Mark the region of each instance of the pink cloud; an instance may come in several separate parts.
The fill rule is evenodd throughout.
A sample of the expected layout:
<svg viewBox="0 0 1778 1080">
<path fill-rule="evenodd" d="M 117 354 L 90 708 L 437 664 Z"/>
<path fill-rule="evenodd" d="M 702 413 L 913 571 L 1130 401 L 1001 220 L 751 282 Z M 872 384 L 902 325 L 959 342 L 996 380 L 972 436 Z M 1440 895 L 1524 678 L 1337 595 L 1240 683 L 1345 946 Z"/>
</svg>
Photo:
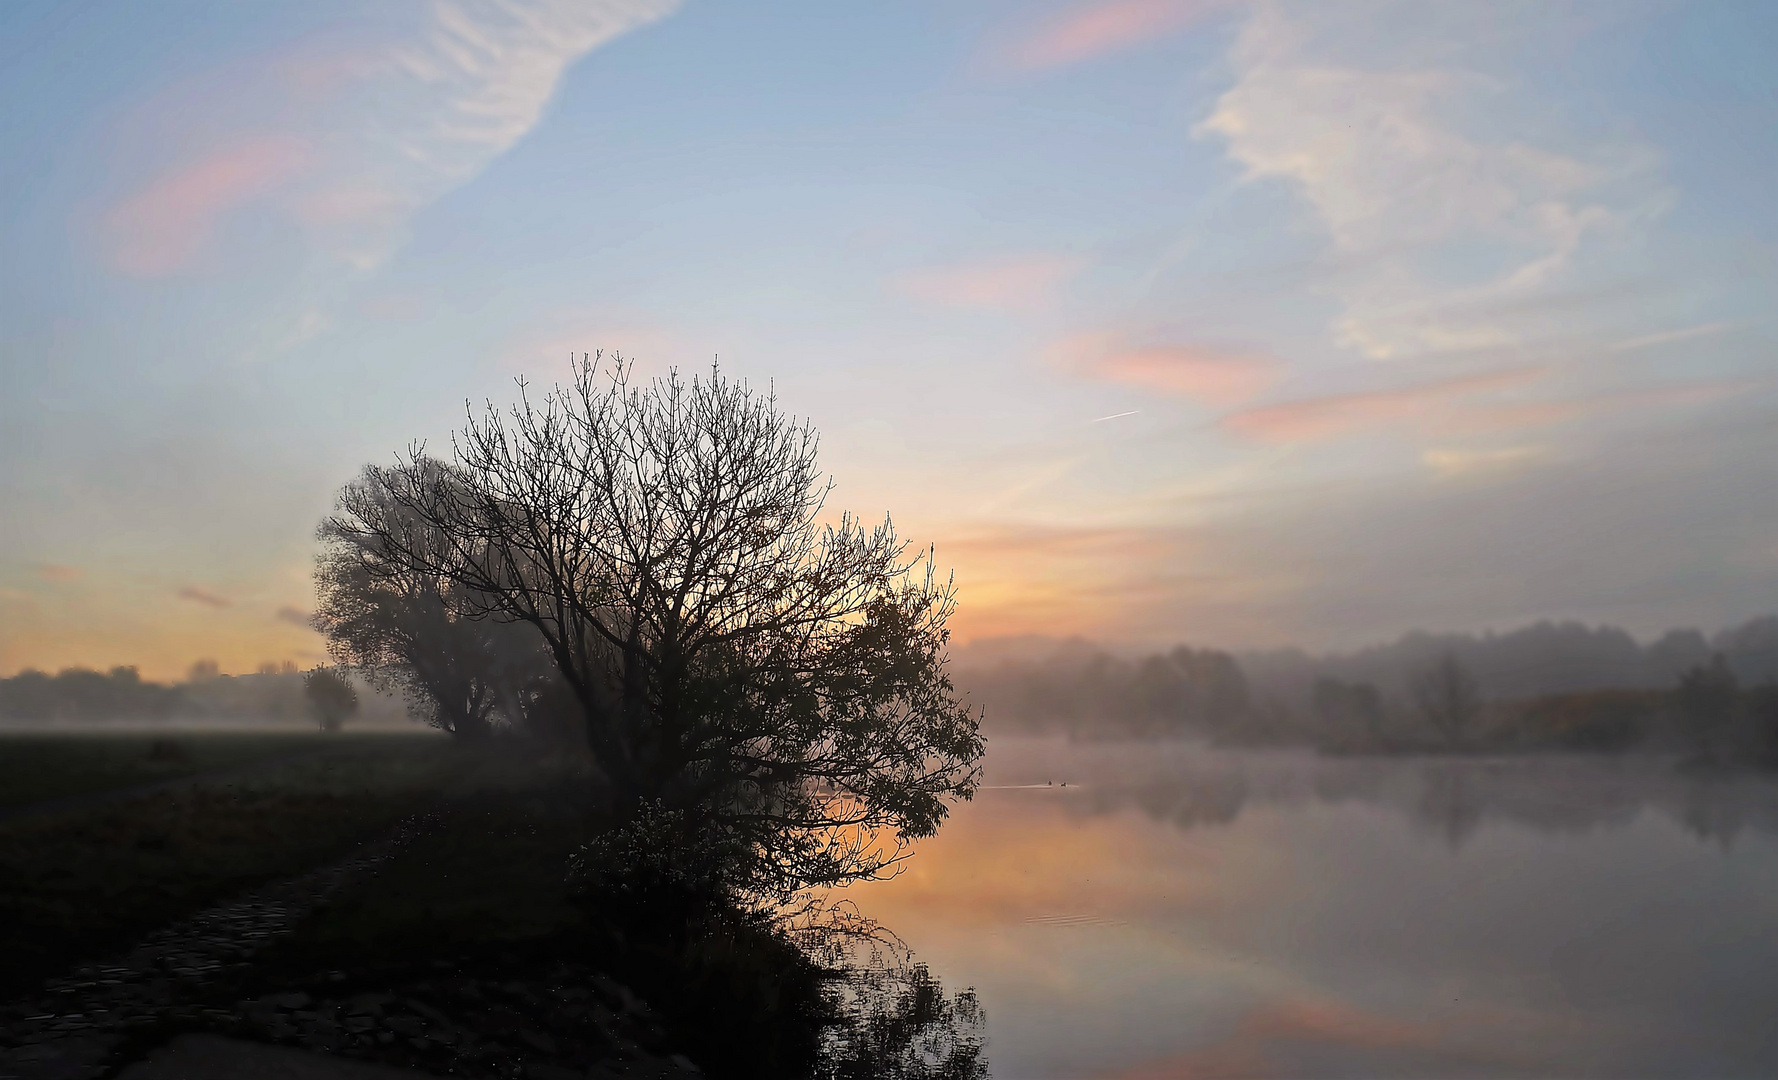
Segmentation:
<svg viewBox="0 0 1778 1080">
<path fill-rule="evenodd" d="M 964 266 L 919 271 L 901 276 L 896 283 L 902 293 L 922 300 L 951 307 L 1003 309 L 1035 306 L 1050 300 L 1059 286 L 1079 269 L 1079 261 L 1067 257 L 1046 254 L 1004 259 Z"/>
<path fill-rule="evenodd" d="M 179 598 L 214 608 L 226 608 L 232 606 L 232 601 L 224 597 L 198 586 L 184 586 L 179 589 L 176 594 Z"/>
<path fill-rule="evenodd" d="M 1105 377 L 1113 381 L 1226 406 L 1247 400 L 1276 381 L 1282 365 L 1272 357 L 1221 351 L 1207 346 L 1181 345 L 1138 349 L 1114 353 L 1101 359 L 1095 367 Z"/>
<path fill-rule="evenodd" d="M 1098 333 L 1075 336 L 1057 343 L 1047 352 L 1051 361 L 1063 369 L 1087 376 L 1219 406 L 1229 406 L 1248 400 L 1277 381 L 1286 366 L 1279 358 L 1240 349 L 1200 343 L 1129 346 L 1116 334 Z"/>
<path fill-rule="evenodd" d="M 277 136 L 256 139 L 219 149 L 194 163 L 159 179 L 116 205 L 105 215 L 104 230 L 111 263 L 125 273 L 145 277 L 163 276 L 184 269 L 209 246 L 219 221 L 233 210 L 295 177 L 312 161 L 306 144 L 292 137 Z"/>
<path fill-rule="evenodd" d="M 37 567 L 39 575 L 46 580 L 59 583 L 74 581 L 82 576 L 81 570 L 76 567 L 66 565 L 43 563 Z"/>
<path fill-rule="evenodd" d="M 1448 418 L 1452 404 L 1467 396 L 1514 388 L 1542 378 L 1547 372 L 1540 368 L 1521 368 L 1460 377 L 1391 390 L 1342 394 L 1296 400 L 1237 411 L 1224 417 L 1220 423 L 1227 429 L 1265 441 L 1281 443 L 1316 441 L 1361 429 L 1376 428 L 1420 420 Z"/>
<path fill-rule="evenodd" d="M 1236 0 L 1107 0 L 1074 9 L 1041 25 L 1013 45 L 1007 56 L 1020 69 L 1033 70 L 1064 66 L 1130 47 L 1181 29 L 1231 6 Z"/>
</svg>

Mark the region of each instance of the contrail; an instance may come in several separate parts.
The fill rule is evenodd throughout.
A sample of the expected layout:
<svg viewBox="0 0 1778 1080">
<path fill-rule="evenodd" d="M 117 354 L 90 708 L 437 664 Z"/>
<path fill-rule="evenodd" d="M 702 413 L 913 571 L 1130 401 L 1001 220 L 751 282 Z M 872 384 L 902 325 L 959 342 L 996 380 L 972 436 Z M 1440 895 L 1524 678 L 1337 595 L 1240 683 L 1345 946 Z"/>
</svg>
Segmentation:
<svg viewBox="0 0 1778 1080">
<path fill-rule="evenodd" d="M 1131 410 L 1114 414 L 1094 419 L 1089 423 L 1097 423 L 1138 414 L 1141 410 Z"/>
</svg>

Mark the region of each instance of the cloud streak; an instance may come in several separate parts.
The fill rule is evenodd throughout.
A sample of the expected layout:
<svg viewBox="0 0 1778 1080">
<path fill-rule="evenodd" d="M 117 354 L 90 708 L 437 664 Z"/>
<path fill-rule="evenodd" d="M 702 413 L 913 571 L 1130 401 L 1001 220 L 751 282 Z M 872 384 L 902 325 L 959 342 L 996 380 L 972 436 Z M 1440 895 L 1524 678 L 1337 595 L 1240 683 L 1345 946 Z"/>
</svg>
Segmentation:
<svg viewBox="0 0 1778 1080">
<path fill-rule="evenodd" d="M 477 175 L 538 125 L 567 68 L 594 49 L 674 11 L 679 0 L 444 0 L 423 9 L 422 18 L 369 44 L 355 38 L 350 48 L 302 45 L 275 62 L 215 74 L 205 95 L 160 103 L 146 120 L 172 141 L 195 146 L 183 158 L 112 206 L 102 219 L 106 255 L 113 268 L 131 276 L 158 277 L 189 270 L 215 247 L 216 235 L 230 214 L 252 204 L 270 205 L 336 259 L 361 268 L 375 265 L 399 242 L 402 226 L 414 211 Z"/>
<path fill-rule="evenodd" d="M 1115 334 L 1086 334 L 1065 340 L 1050 348 L 1050 358 L 1057 366 L 1084 376 L 1226 408 L 1250 399 L 1278 381 L 1286 366 L 1277 358 L 1249 351 L 1199 343 L 1130 346 Z"/>
<path fill-rule="evenodd" d="M 1041 70 L 1072 65 L 1134 47 L 1178 31 L 1236 5 L 1239 0 L 1104 0 L 1072 9 L 1041 24 L 1020 37 L 1006 50 L 1005 57 L 1012 66 L 1024 70 Z"/>
<path fill-rule="evenodd" d="M 107 214 L 104 229 L 113 265 L 124 273 L 142 277 L 161 277 L 190 267 L 211 245 L 219 223 L 244 204 L 292 180 L 315 161 L 308 143 L 293 136 L 283 135 L 252 139 L 216 150 L 161 177 L 117 205 Z"/>
<path fill-rule="evenodd" d="M 1523 386 L 1548 374 L 1545 368 L 1522 368 L 1452 378 L 1387 390 L 1338 394 L 1294 400 L 1237 411 L 1222 418 L 1221 426 L 1236 433 L 1269 442 L 1292 443 L 1316 441 L 1354 432 L 1364 432 L 1409 421 L 1427 420 L 1433 412 L 1443 412 L 1459 399 Z"/>
<path fill-rule="evenodd" d="M 232 607 L 234 601 L 199 586 L 188 585 L 180 588 L 175 592 L 178 598 L 215 609 L 222 609 Z"/>
<path fill-rule="evenodd" d="M 274 619 L 307 629 L 311 628 L 310 613 L 289 604 L 278 608 L 274 615 Z"/>
</svg>

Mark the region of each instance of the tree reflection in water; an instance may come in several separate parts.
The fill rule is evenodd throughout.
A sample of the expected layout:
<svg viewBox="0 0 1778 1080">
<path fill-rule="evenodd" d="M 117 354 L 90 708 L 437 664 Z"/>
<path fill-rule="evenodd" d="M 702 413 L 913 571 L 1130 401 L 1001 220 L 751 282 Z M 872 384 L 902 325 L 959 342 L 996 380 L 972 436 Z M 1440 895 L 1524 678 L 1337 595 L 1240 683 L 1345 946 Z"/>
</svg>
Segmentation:
<svg viewBox="0 0 1778 1080">
<path fill-rule="evenodd" d="M 949 995 L 927 967 L 897 948 L 872 948 L 865 960 L 850 967 L 833 984 L 836 1020 L 824 1033 L 815 1076 L 819 1080 L 985 1080 L 989 1072 L 984 1054 L 986 1017 L 972 988 Z"/>
<path fill-rule="evenodd" d="M 1065 797 L 1069 813 L 1093 816 L 1132 809 L 1185 829 L 1231 824 L 1250 807 L 1360 804 L 1406 816 L 1415 828 L 1458 850 L 1488 822 L 1512 823 L 1548 833 L 1579 832 L 1622 825 L 1641 814 L 1656 813 L 1702 839 L 1729 846 L 1740 833 L 1778 834 L 1778 779 L 1766 774 L 1692 771 L 1655 755 L 1612 757 L 1561 756 L 1406 758 L 1339 758 L 1300 752 L 1219 751 L 1193 744 L 1148 744 L 1132 755 L 1132 744 L 1074 744 L 1006 739 L 996 742 L 994 767 L 1000 783 L 1059 775 L 1070 776 L 1070 788 L 1044 789 Z"/>
</svg>

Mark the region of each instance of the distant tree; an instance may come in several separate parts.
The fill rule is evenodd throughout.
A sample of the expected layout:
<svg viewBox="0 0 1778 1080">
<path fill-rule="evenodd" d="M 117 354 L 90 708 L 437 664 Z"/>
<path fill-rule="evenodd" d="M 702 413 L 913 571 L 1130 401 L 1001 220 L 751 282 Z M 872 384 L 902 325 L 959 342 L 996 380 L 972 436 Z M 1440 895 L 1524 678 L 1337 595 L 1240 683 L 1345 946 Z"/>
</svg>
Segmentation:
<svg viewBox="0 0 1778 1080">
<path fill-rule="evenodd" d="M 1325 676 L 1317 679 L 1311 691 L 1311 703 L 1318 718 L 1343 739 L 1360 739 L 1373 743 L 1381 738 L 1383 714 L 1382 699 L 1376 687 L 1370 683 L 1345 681 Z"/>
<path fill-rule="evenodd" d="M 1143 660 L 1136 669 L 1132 694 L 1144 728 L 1151 732 L 1164 734 L 1175 732 L 1198 719 L 1196 696 L 1189 675 L 1166 655 L 1152 655 Z"/>
<path fill-rule="evenodd" d="M 357 691 L 340 672 L 331 668 L 318 666 L 305 673 L 303 679 L 305 695 L 323 731 L 338 731 L 346 719 L 357 712 L 359 704 Z"/>
<path fill-rule="evenodd" d="M 195 683 L 201 683 L 216 679 L 220 674 L 219 666 L 216 661 L 209 659 L 200 659 L 192 664 L 188 672 L 188 682 Z"/>
<path fill-rule="evenodd" d="M 1447 652 L 1417 672 L 1411 680 L 1410 691 L 1420 716 L 1452 745 L 1459 745 L 1465 741 L 1473 722 L 1480 712 L 1480 696 L 1474 679 L 1452 653 Z"/>
<path fill-rule="evenodd" d="M 1727 755 L 1740 697 L 1739 682 L 1724 656 L 1718 653 L 1709 664 L 1696 666 L 1681 675 L 1676 695 L 1679 712 L 1685 723 L 1687 732 L 1700 755 L 1708 759 L 1720 760 Z"/>
<path fill-rule="evenodd" d="M 416 560 L 399 566 L 382 557 L 377 537 L 394 536 L 432 562 L 448 560 L 452 541 L 405 508 L 387 486 L 390 474 L 367 468 L 361 478 L 341 491 L 339 505 L 352 508 L 352 525 L 330 517 L 318 530 L 322 548 L 315 570 L 319 603 L 312 623 L 327 639 L 329 652 L 338 662 L 363 673 L 378 688 L 403 692 L 412 713 L 465 742 L 487 740 L 502 712 L 513 722 L 523 719 L 551 665 L 542 637 L 530 626 L 489 617 L 478 598 L 465 594 L 465 584 Z M 430 483 L 450 483 L 450 469 L 434 459 L 415 459 Z"/>
<path fill-rule="evenodd" d="M 1179 646 L 1171 655 L 1176 665 L 1186 672 L 1194 688 L 1199 720 L 1216 730 L 1225 729 L 1244 717 L 1251 709 L 1251 696 L 1246 677 L 1239 664 L 1227 653 L 1206 649 L 1193 650 Z"/>
<path fill-rule="evenodd" d="M 376 585 L 416 576 L 449 582 L 461 616 L 526 623 L 540 634 L 581 715 L 583 735 L 607 781 L 618 821 L 672 820 L 675 834 L 717 833 L 735 842 L 704 845 L 740 854 L 751 888 L 773 894 L 879 875 L 906 853 L 905 843 L 936 831 L 950 800 L 974 794 L 983 744 L 974 715 L 957 700 L 946 672 L 947 622 L 955 595 L 926 553 L 912 558 L 888 521 L 868 529 L 848 515 L 829 525 L 813 428 L 788 419 L 773 400 L 719 374 L 684 382 L 676 374 L 636 387 L 625 363 L 594 358 L 577 365 L 573 384 L 502 414 L 491 407 L 457 435 L 448 470 L 417 452 L 347 491 L 323 531 L 355 549 Z"/>
</svg>

